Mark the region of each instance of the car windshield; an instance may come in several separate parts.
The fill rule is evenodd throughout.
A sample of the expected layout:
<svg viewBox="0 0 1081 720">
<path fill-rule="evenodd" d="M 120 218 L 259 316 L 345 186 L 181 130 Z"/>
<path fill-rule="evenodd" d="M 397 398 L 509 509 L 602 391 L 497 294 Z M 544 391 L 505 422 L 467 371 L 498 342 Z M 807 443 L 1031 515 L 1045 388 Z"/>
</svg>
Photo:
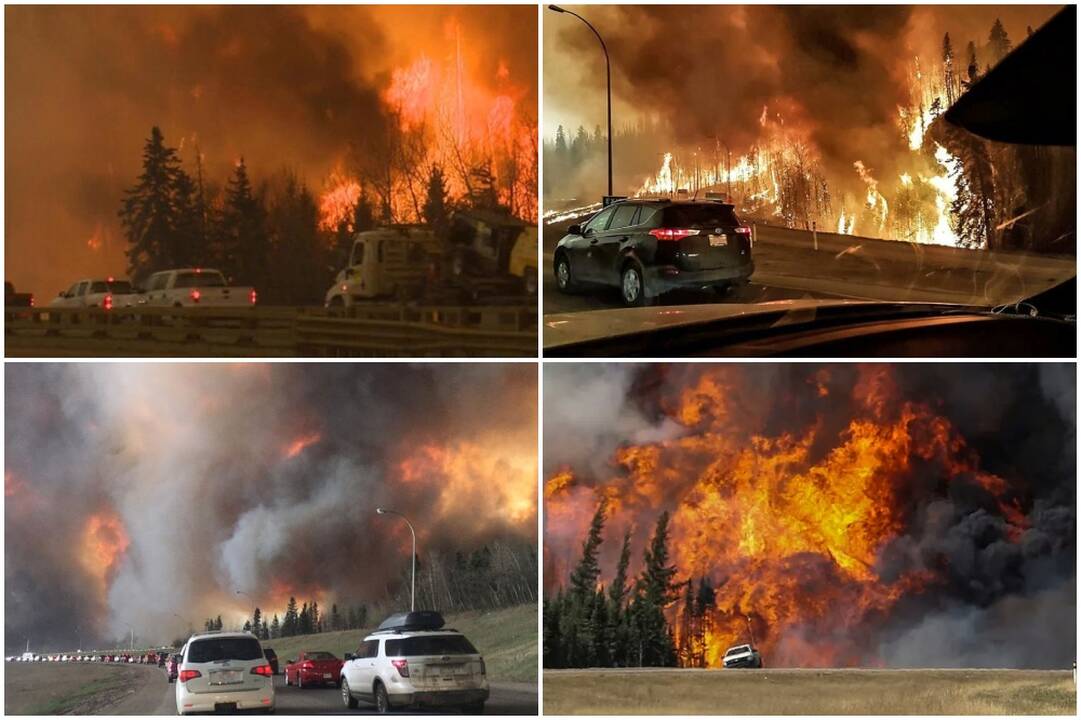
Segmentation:
<svg viewBox="0 0 1081 720">
<path fill-rule="evenodd" d="M 226 284 L 224 278 L 219 271 L 186 272 L 177 273 L 176 281 L 174 287 L 179 288 L 210 287 L 224 287 Z"/>
<path fill-rule="evenodd" d="M 205 663 L 226 660 L 254 660 L 263 658 L 259 642 L 255 638 L 233 637 L 223 637 L 221 638 L 210 638 L 193 641 L 188 649 L 187 661 L 191 663 Z"/>
<path fill-rule="evenodd" d="M 477 649 L 462 635 L 434 635 L 432 636 L 418 636 L 386 641 L 386 656 L 399 657 L 434 655 L 454 655 L 477 654 Z"/>
<path fill-rule="evenodd" d="M 726 653 L 726 655 L 733 655 L 742 653 L 750 650 L 750 646 L 745 645 L 730 648 Z"/>
<path fill-rule="evenodd" d="M 1074 139 L 1054 132 L 1061 119 L 1077 115 L 1073 85 L 1055 95 L 1062 112 L 1050 118 L 1024 110 L 1033 98 L 1006 89 L 972 104 L 967 117 L 958 113 L 979 84 L 990 93 L 1016 58 L 1028 63 L 1018 77 L 1055 74 L 1047 53 L 1020 53 L 1023 47 L 1043 42 L 1042 31 L 1061 18 L 1058 8 L 1028 9 L 1009 34 L 1014 41 L 994 50 L 981 44 L 996 21 L 996 9 L 974 10 L 969 27 L 946 15 L 934 16 L 936 52 L 918 57 L 891 47 L 884 57 L 869 45 L 851 44 L 851 66 L 881 70 L 862 87 L 826 74 L 815 83 L 794 83 L 783 92 L 746 81 L 759 76 L 752 57 L 729 58 L 724 108 L 701 101 L 702 85 L 690 79 L 717 61 L 709 52 L 690 53 L 680 81 L 673 81 L 662 63 L 624 64 L 617 72 L 633 72 L 647 91 L 619 97 L 615 104 L 621 117 L 610 165 L 603 127 L 594 134 L 580 100 L 605 96 L 604 75 L 576 72 L 577 36 L 544 27 L 543 235 L 545 331 L 572 341 L 575 331 L 594 337 L 644 330 L 664 332 L 681 319 L 735 318 L 801 301 L 809 324 L 824 319 L 814 309 L 853 300 L 893 303 L 946 304 L 998 311 L 1010 309 L 1076 277 L 1076 165 Z M 718 23 L 736 22 L 743 10 L 734 6 L 658 6 L 650 11 L 627 10 L 627 27 L 669 21 L 687 47 L 711 47 Z M 618 246 L 590 234 L 586 226 L 615 196 L 661 208 L 659 218 L 635 232 L 619 233 Z M 808 8 L 806 22 L 863 23 L 864 9 Z M 804 50 L 796 46 L 772 48 L 781 67 L 799 66 Z M 948 33 L 956 44 L 945 59 L 941 38 Z M 695 234 L 663 233 L 664 228 L 702 230 Z M 613 65 L 632 62 L 633 56 L 612 57 Z M 966 47 L 978 47 L 976 62 L 970 62 Z M 560 280 L 560 256 L 570 259 Z M 701 307 L 670 312 L 665 308 L 684 305 Z M 751 231 L 734 234 L 737 222 Z"/>
<path fill-rule="evenodd" d="M 306 653 L 306 659 L 311 660 L 333 660 L 337 659 L 336 656 L 331 653 L 318 651 L 319 652 L 310 652 Z"/>
</svg>

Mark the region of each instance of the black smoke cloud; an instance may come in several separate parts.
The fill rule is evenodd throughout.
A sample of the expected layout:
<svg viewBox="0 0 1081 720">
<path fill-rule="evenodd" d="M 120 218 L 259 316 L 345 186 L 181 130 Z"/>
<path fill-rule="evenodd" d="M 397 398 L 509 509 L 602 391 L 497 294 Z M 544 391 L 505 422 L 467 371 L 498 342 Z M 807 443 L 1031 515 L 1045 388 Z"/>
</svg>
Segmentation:
<svg viewBox="0 0 1081 720">
<path fill-rule="evenodd" d="M 873 656 L 892 667 L 1069 667 L 1075 656 L 1076 572 L 1076 370 L 1071 364 L 897 364 L 889 369 L 898 400 L 925 405 L 946 418 L 980 458 L 979 468 L 1007 481 L 1006 497 L 1016 500 L 1026 524 L 1017 538 L 993 496 L 973 477 L 963 476 L 947 484 L 939 467 L 916 461 L 900 498 L 906 523 L 904 531 L 881 549 L 875 573 L 886 583 L 912 571 L 928 571 L 937 578 L 930 591 L 904 597 L 884 620 L 869 630 Z M 591 490 L 622 471 L 613 461 L 616 448 L 678 437 L 689 430 L 670 416 L 681 394 L 707 373 L 722 372 L 735 381 L 725 399 L 732 427 L 745 436 L 801 436 L 812 424 L 818 427 L 812 462 L 837 445 L 838 435 L 853 417 L 868 411 L 854 399 L 862 368 L 853 364 L 817 365 L 768 363 L 739 366 L 702 364 L 545 366 L 544 477 L 569 468 L 580 483 L 573 492 L 576 527 L 545 527 L 545 587 L 553 592 L 566 578 L 558 575 L 576 556 L 597 498 Z M 632 519 L 635 548 L 643 548 L 657 513 L 682 503 L 687 488 L 665 488 L 666 506 Z M 623 527 L 611 526 L 602 549 L 602 577 L 612 577 Z"/>
<path fill-rule="evenodd" d="M 405 526 L 374 515 L 375 507 L 386 504 L 407 514 L 417 528 L 421 554 L 467 551 L 491 540 L 536 543 L 536 369 L 522 365 L 302 365 L 44 364 L 13 367 L 6 373 L 5 642 L 11 652 L 30 639 L 34 648 L 68 647 L 79 629 L 84 644 L 120 637 L 132 626 L 145 640 L 166 641 L 209 615 L 223 612 L 233 622 L 250 610 L 235 591 L 246 592 L 266 610 L 280 613 L 283 593 L 346 602 L 384 602 L 397 592 L 409 546 Z M 88 517 L 104 512 L 118 516 L 130 542 L 103 589 L 83 558 Z M 421 464 L 421 476 L 409 481 L 401 464 L 426 458 L 426 447 L 457 449 L 474 448 L 465 474 L 439 464 Z M 298 438 L 317 438 L 290 458 L 288 449 Z"/>
</svg>

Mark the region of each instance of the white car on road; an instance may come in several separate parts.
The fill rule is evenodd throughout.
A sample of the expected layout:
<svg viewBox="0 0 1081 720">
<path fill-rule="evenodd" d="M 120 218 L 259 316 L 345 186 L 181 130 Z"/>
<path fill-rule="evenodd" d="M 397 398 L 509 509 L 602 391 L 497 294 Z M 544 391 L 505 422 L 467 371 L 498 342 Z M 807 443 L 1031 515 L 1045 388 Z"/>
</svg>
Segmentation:
<svg viewBox="0 0 1081 720">
<path fill-rule="evenodd" d="M 161 271 L 153 274 L 145 282 L 144 304 L 150 306 L 181 307 L 233 307 L 238 308 L 255 306 L 257 302 L 257 293 L 254 288 L 246 286 L 229 286 L 222 272 L 212 269 L 194 268 Z"/>
<path fill-rule="evenodd" d="M 396 709 L 417 707 L 460 708 L 469 714 L 481 714 L 489 695 L 485 663 L 477 649 L 457 630 L 443 629 L 444 621 L 437 612 L 423 611 L 393 615 L 381 624 L 379 629 L 363 639 L 356 653 L 346 654 L 341 673 L 341 692 L 345 708 L 356 709 L 360 700 L 374 704 L 377 711 L 383 713 Z"/>
<path fill-rule="evenodd" d="M 181 715 L 199 712 L 231 712 L 260 709 L 268 713 L 275 711 L 275 701 L 272 668 L 265 658 L 259 641 L 252 633 L 236 632 L 212 632 L 192 636 L 182 650 L 177 681 L 175 685 L 176 709 Z"/>
<path fill-rule="evenodd" d="M 78 308 L 101 307 L 107 310 L 124 307 L 132 307 L 139 303 L 140 296 L 129 281 L 110 278 L 102 279 L 84 279 L 76 282 L 67 290 L 60 293 L 49 303 L 49 307 L 62 308 Z"/>
</svg>

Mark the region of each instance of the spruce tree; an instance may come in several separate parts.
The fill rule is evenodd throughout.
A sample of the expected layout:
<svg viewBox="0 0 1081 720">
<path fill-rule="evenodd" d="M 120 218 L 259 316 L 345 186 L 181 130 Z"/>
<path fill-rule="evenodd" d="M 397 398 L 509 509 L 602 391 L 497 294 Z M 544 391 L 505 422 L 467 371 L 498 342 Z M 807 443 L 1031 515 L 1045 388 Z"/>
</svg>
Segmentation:
<svg viewBox="0 0 1081 720">
<path fill-rule="evenodd" d="M 285 614 L 282 627 L 282 637 L 291 637 L 298 634 L 298 615 L 295 597 L 290 597 Z"/>
<path fill-rule="evenodd" d="M 443 237 L 448 227 L 448 205 L 449 197 L 442 167 L 435 163 L 430 170 L 422 213 L 425 224 L 439 237 Z"/>
<path fill-rule="evenodd" d="M 273 617 L 269 630 L 269 636 L 271 639 L 275 639 L 281 636 L 281 628 L 278 616 L 276 613 Z"/>
<path fill-rule="evenodd" d="M 996 18 L 989 33 L 989 47 L 992 58 L 992 64 L 999 62 L 1009 53 L 1012 48 L 1012 44 L 1004 27 L 1000 19 Z"/>
<path fill-rule="evenodd" d="M 175 149 L 166 145 L 161 130 L 155 125 L 144 146 L 142 171 L 135 186 L 125 191 L 125 196 L 118 214 L 129 245 L 127 251 L 129 275 L 137 281 L 155 270 L 163 269 L 172 260 L 168 256 L 175 243 L 178 221 L 175 199 L 175 187 L 180 165 Z"/>
<path fill-rule="evenodd" d="M 571 592 L 575 598 L 583 601 L 595 592 L 600 570 L 597 558 L 599 547 L 603 540 L 602 534 L 605 521 L 606 503 L 603 499 L 598 505 L 591 522 L 587 537 L 583 544 L 582 557 L 572 573 L 571 578 Z"/>
<path fill-rule="evenodd" d="M 218 229 L 222 253 L 222 270 L 231 281 L 264 287 L 267 247 L 265 210 L 252 187 L 243 158 L 236 165 L 227 187 Z"/>
</svg>

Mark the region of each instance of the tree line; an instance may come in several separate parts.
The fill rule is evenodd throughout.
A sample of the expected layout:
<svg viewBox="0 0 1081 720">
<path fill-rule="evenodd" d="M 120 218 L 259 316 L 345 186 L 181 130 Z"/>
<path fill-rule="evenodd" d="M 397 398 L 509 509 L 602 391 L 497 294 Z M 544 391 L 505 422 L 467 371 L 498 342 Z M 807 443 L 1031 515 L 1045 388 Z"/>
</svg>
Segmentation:
<svg viewBox="0 0 1081 720">
<path fill-rule="evenodd" d="M 348 256 L 355 233 L 399 220 L 389 203 L 363 190 L 333 228 L 321 227 L 318 197 L 293 171 L 284 170 L 255 184 L 242 156 L 222 186 L 205 177 L 201 153 L 195 148 L 194 169 L 186 169 L 177 149 L 168 145 L 160 129 L 155 126 L 143 146 L 141 174 L 125 192 L 118 214 L 127 245 L 128 275 L 138 284 L 155 271 L 181 267 L 207 267 L 221 270 L 231 282 L 254 285 L 259 291 L 261 301 L 272 304 L 308 305 L 321 303 L 327 287 Z M 423 193 L 418 199 L 418 219 L 438 231 L 446 227 L 449 214 L 459 207 L 508 210 L 500 206 L 494 177 L 485 165 L 471 170 L 470 194 L 454 202 L 450 197 L 444 168 L 436 164 L 425 168 Z"/>
<path fill-rule="evenodd" d="M 472 550 L 447 553 L 434 552 L 416 559 L 416 608 L 435 609 L 445 614 L 473 610 L 490 610 L 537 601 L 538 558 L 535 543 L 495 540 Z M 274 613 L 271 617 L 258 606 L 240 628 L 264 640 L 326 632 L 368 628 L 392 613 L 410 607 L 411 569 L 408 565 L 396 579 L 393 592 L 388 588 L 383 597 L 366 603 L 332 603 L 329 612 L 321 611 L 317 601 L 304 602 L 298 607 L 296 598 L 291 596 L 283 614 Z M 210 631 L 225 629 L 221 614 L 204 620 L 203 629 Z"/>
<path fill-rule="evenodd" d="M 655 525 L 651 539 L 643 552 L 641 573 L 635 578 L 628 576 L 632 542 L 629 532 L 624 535 L 615 574 L 607 588 L 600 581 L 598 558 L 606 517 L 606 503 L 602 501 L 593 515 L 580 559 L 570 575 L 568 585 L 560 587 L 554 597 L 546 598 L 543 607 L 543 666 L 550 668 L 672 666 L 679 664 L 684 650 L 666 616 L 666 610 L 678 600 L 681 584 L 675 580 L 677 568 L 669 562 L 669 514 L 662 511 Z"/>
</svg>

